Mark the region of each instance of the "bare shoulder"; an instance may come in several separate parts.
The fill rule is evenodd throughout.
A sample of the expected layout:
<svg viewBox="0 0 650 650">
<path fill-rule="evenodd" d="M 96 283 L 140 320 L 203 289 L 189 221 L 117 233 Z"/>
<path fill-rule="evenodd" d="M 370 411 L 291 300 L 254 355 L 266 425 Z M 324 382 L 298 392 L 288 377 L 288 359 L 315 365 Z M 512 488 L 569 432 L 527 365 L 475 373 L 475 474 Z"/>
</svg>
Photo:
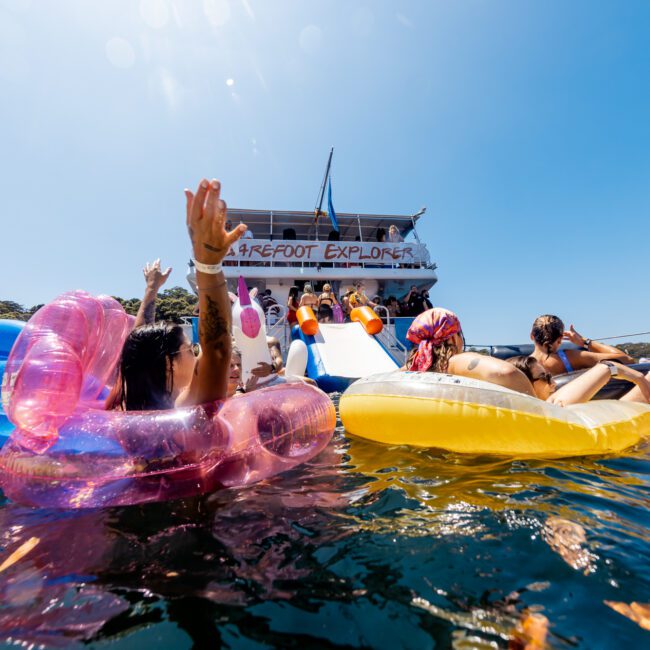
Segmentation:
<svg viewBox="0 0 650 650">
<path fill-rule="evenodd" d="M 474 352 L 462 352 L 452 357 L 449 362 L 449 371 L 453 374 L 457 374 L 464 370 L 474 370 L 483 361 L 490 358 Z"/>
</svg>

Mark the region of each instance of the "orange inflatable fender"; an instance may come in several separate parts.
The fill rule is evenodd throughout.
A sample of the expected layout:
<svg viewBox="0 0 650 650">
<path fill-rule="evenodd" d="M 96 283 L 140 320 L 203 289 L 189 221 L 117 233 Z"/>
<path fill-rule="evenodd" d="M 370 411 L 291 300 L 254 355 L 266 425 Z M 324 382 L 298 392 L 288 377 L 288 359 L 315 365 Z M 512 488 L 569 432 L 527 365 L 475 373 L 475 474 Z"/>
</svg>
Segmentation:
<svg viewBox="0 0 650 650">
<path fill-rule="evenodd" d="M 315 335 L 318 331 L 318 322 L 311 307 L 307 306 L 303 306 L 298 309 L 296 313 L 298 322 L 301 330 L 305 335 Z"/>
<path fill-rule="evenodd" d="M 367 306 L 354 308 L 351 312 L 350 317 L 353 322 L 360 322 L 366 332 L 370 335 L 375 335 L 381 332 L 383 328 L 383 324 L 381 320 L 371 307 Z"/>
</svg>

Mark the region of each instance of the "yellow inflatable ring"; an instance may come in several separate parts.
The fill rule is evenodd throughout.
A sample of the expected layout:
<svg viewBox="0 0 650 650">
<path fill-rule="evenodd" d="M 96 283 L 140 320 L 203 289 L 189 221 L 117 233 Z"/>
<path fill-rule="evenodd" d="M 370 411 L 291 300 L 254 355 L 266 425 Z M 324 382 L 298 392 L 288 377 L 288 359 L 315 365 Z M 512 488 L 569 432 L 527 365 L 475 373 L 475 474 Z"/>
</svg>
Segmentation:
<svg viewBox="0 0 650 650">
<path fill-rule="evenodd" d="M 360 379 L 351 385 L 341 397 L 339 406 L 342 423 L 350 434 L 383 443 L 439 448 L 459 453 L 490 454 L 517 457 L 539 457 L 550 458 L 620 452 L 638 443 L 650 433 L 650 405 L 612 400 L 603 400 L 565 407 L 558 406 L 490 383 L 451 375 L 432 373 L 391 372 Z"/>
</svg>

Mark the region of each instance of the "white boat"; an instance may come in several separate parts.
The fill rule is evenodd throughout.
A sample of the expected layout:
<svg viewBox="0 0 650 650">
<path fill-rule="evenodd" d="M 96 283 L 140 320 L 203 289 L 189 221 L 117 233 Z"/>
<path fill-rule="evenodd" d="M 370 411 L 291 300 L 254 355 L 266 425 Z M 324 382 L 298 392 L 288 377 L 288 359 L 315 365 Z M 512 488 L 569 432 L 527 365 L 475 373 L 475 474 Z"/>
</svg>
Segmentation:
<svg viewBox="0 0 650 650">
<path fill-rule="evenodd" d="M 301 290 L 308 281 L 317 295 L 325 283 L 330 283 L 336 295 L 340 296 L 349 288 L 360 282 L 364 283 L 366 295 L 372 300 L 378 295 L 384 301 L 392 296 L 401 300 L 414 284 L 420 291 L 429 290 L 437 281 L 436 264 L 432 263 L 427 247 L 419 238 L 416 226 L 425 209 L 413 215 L 389 215 L 337 213 L 339 232 L 334 230 L 328 216 L 321 216 L 317 221 L 313 212 L 239 209 L 228 208 L 228 218 L 232 227 L 242 222 L 248 226 L 246 236 L 233 247 L 224 261 L 224 271 L 230 291 L 235 293 L 238 277 L 243 275 L 249 288 L 256 288 L 260 295 L 268 289 L 279 306 L 267 311 L 269 333 L 278 337 L 284 346 L 290 341 L 286 316 L 289 287 L 296 286 Z M 412 318 L 391 319 L 386 309 L 378 306 L 377 311 L 387 322 L 385 329 L 386 344 L 400 357 L 404 351 L 400 338 L 400 320 L 411 322 Z M 400 241 L 386 241 L 391 224 L 397 227 Z M 187 279 L 193 286 L 194 270 L 190 268 Z"/>
</svg>

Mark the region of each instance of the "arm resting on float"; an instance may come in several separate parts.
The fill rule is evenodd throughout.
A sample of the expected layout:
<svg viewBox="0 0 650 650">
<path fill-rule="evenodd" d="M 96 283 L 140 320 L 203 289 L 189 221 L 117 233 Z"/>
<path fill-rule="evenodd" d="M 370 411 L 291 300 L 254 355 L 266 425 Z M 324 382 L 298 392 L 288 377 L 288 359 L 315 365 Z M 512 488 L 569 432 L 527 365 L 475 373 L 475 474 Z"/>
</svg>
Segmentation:
<svg viewBox="0 0 650 650">
<path fill-rule="evenodd" d="M 572 367 L 576 370 L 581 369 L 590 368 L 597 364 L 603 360 L 612 360 L 624 364 L 629 364 L 634 363 L 634 359 L 618 349 L 608 346 L 602 345 L 602 347 L 607 348 L 612 351 L 594 351 L 596 343 L 591 342 L 589 351 L 583 350 L 567 350 L 566 352 Z"/>
<path fill-rule="evenodd" d="M 612 376 L 609 366 L 599 363 L 586 372 L 559 389 L 549 397 L 548 402 L 557 403 L 564 406 L 587 402 L 604 386 L 608 383 Z M 613 363 L 618 371 L 617 378 L 631 382 L 639 388 L 639 401 L 647 401 L 650 396 L 650 385 L 642 373 L 619 363 Z"/>
</svg>

